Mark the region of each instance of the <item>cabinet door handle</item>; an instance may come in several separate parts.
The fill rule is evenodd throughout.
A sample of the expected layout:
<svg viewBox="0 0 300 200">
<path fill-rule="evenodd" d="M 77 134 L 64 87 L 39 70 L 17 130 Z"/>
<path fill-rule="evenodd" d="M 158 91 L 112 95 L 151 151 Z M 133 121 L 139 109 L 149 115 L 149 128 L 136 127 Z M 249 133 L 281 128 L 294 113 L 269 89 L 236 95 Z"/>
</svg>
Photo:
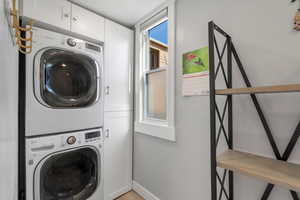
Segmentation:
<svg viewBox="0 0 300 200">
<path fill-rule="evenodd" d="M 76 22 L 78 19 L 75 17 L 71 18 L 74 19 L 72 20 Z"/>
<path fill-rule="evenodd" d="M 106 129 L 105 133 L 105 137 L 108 138 L 110 138 L 110 129 Z"/>
<path fill-rule="evenodd" d="M 62 7 L 61 12 L 61 19 L 63 20 L 65 18 L 69 18 L 69 13 L 65 12 L 65 7 Z"/>
<path fill-rule="evenodd" d="M 106 86 L 105 90 L 105 94 L 108 95 L 110 94 L 110 86 Z"/>
<path fill-rule="evenodd" d="M 61 10 L 61 20 L 65 19 L 64 18 L 64 7 L 62 7 Z"/>
</svg>

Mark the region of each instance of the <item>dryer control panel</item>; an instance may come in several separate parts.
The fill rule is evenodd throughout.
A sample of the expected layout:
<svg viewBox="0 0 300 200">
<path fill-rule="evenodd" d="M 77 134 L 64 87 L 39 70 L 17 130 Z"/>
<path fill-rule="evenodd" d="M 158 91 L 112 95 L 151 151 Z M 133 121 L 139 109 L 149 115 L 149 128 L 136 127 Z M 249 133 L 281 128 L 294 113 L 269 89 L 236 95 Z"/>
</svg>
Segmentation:
<svg viewBox="0 0 300 200">
<path fill-rule="evenodd" d="M 99 45 L 100 44 L 95 44 L 91 43 L 78 39 L 74 38 L 64 37 L 63 40 L 62 44 L 72 48 L 75 48 L 91 52 L 95 54 L 96 53 L 101 53 L 102 51 L 103 46 Z"/>
</svg>

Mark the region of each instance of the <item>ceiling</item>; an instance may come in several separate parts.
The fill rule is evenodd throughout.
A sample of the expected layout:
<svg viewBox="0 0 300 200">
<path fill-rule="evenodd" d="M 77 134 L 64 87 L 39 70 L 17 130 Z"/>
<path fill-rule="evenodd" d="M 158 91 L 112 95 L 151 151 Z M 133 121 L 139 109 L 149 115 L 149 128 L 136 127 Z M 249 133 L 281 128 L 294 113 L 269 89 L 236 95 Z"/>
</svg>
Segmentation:
<svg viewBox="0 0 300 200">
<path fill-rule="evenodd" d="M 83 6 L 100 14 L 116 21 L 127 26 L 133 26 L 137 22 L 144 16 L 146 15 L 165 1 L 166 0 L 71 0 L 71 1 Z"/>
</svg>

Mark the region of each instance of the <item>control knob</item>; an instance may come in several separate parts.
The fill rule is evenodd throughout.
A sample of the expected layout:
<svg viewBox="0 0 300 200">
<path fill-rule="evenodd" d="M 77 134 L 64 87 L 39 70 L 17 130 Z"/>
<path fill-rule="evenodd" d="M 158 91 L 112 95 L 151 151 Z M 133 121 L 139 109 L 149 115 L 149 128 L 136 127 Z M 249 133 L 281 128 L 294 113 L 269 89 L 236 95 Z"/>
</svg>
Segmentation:
<svg viewBox="0 0 300 200">
<path fill-rule="evenodd" d="M 72 136 L 71 136 L 67 138 L 67 142 L 69 145 L 73 145 L 76 141 L 76 137 Z"/>
<path fill-rule="evenodd" d="M 71 38 L 67 39 L 67 44 L 72 47 L 75 47 L 77 44 L 75 40 Z"/>
</svg>

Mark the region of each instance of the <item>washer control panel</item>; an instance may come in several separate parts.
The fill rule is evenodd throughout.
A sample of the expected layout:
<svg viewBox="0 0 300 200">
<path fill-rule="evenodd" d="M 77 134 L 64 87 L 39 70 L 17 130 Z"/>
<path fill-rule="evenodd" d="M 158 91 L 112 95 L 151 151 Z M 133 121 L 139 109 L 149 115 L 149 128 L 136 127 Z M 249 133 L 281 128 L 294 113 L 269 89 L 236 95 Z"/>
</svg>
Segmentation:
<svg viewBox="0 0 300 200">
<path fill-rule="evenodd" d="M 95 146 L 98 148 L 102 148 L 103 143 L 103 139 L 102 128 L 97 129 L 81 131 L 56 135 L 47 136 L 43 137 L 27 138 L 26 141 L 26 156 L 27 162 L 29 166 L 33 166 L 36 161 L 44 157 L 53 153 L 74 148 L 85 146 Z"/>
<path fill-rule="evenodd" d="M 102 142 L 102 127 L 101 129 L 97 129 L 93 130 L 76 132 L 67 134 L 56 135 L 45 137 L 35 138 L 29 139 L 27 140 L 28 146 L 27 148 L 30 149 L 30 152 L 35 153 L 44 153 L 59 148 L 67 148 L 72 146 L 73 147 L 80 146 L 85 144 L 96 143 Z"/>
<path fill-rule="evenodd" d="M 85 131 L 84 133 L 77 134 L 65 135 L 61 136 L 63 137 L 62 139 L 63 145 L 68 145 L 66 146 L 81 144 L 93 142 L 98 141 L 102 139 L 102 129 L 98 129 L 98 130 Z"/>
</svg>

